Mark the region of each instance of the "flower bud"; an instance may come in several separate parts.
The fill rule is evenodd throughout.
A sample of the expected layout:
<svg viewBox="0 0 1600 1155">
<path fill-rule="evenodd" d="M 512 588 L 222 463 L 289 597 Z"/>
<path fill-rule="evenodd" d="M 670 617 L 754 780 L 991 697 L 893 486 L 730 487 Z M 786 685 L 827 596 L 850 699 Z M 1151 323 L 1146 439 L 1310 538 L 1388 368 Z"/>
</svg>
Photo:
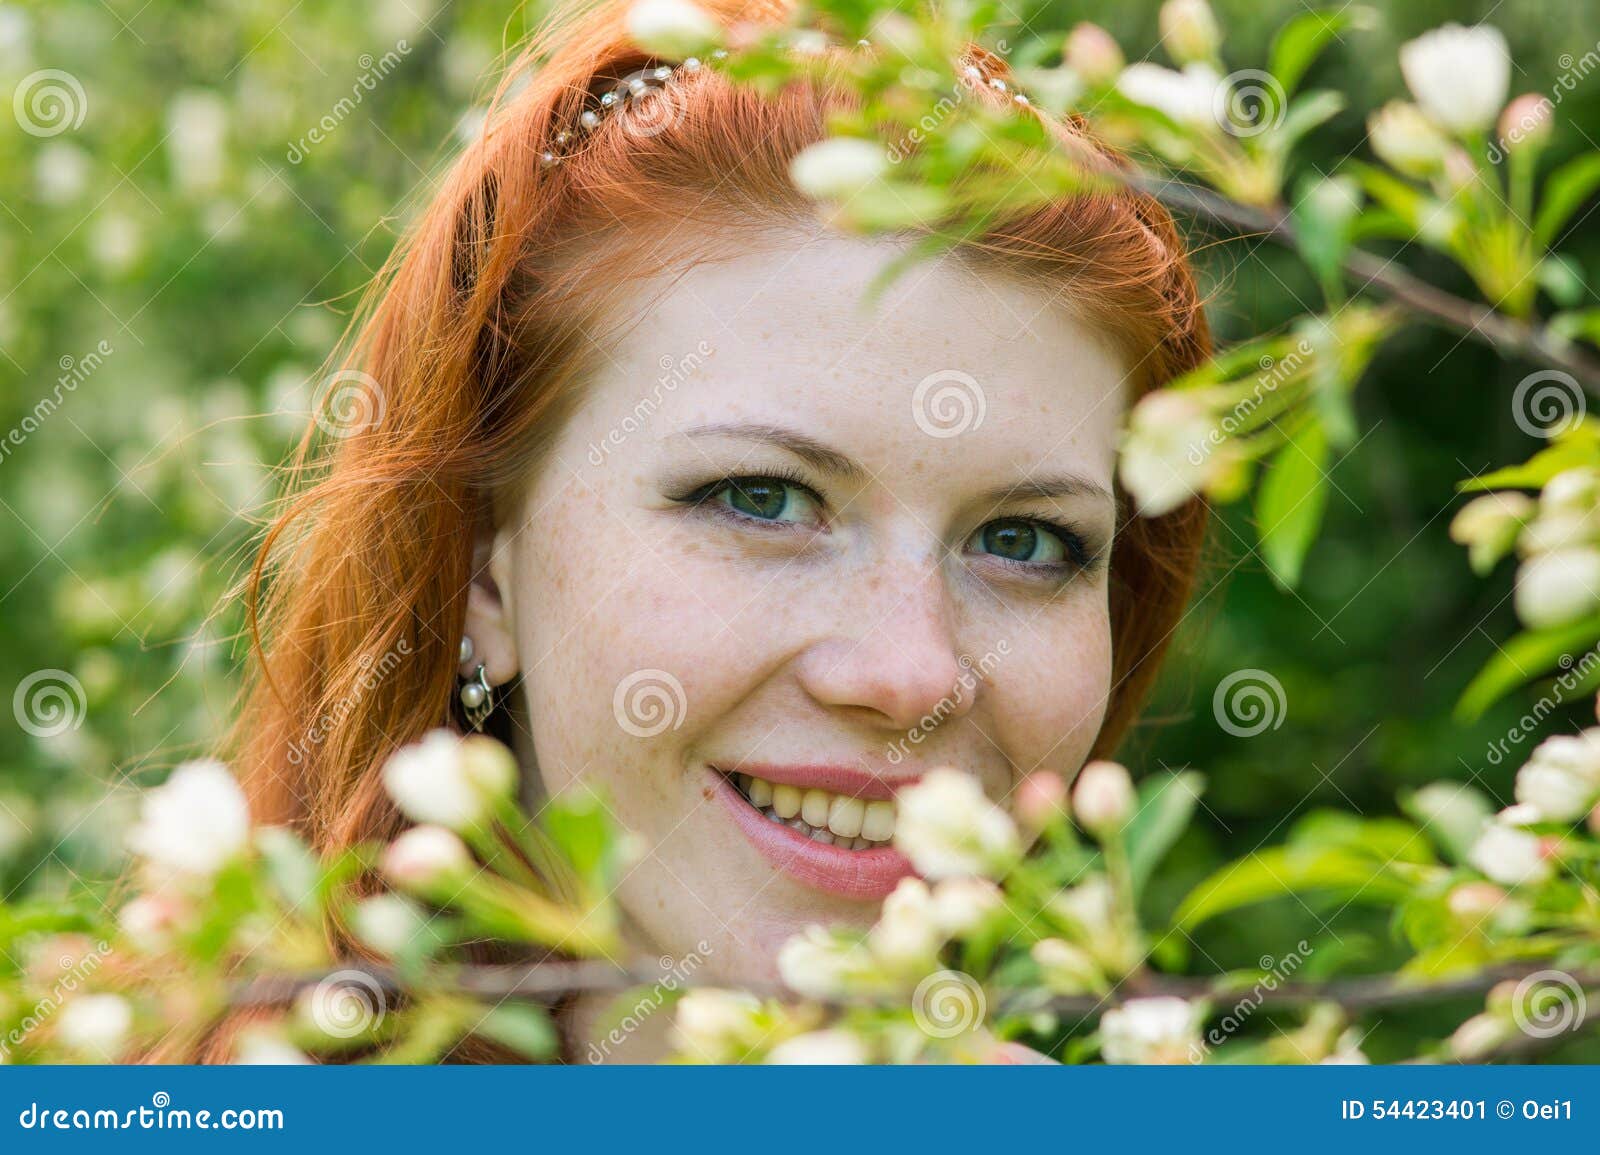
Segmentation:
<svg viewBox="0 0 1600 1155">
<path fill-rule="evenodd" d="M 1101 1020 L 1100 1031 L 1103 1057 L 1108 1064 L 1178 1064 L 1191 1062 L 1200 1045 L 1200 1011 L 1196 1005 L 1178 997 L 1162 996 L 1158 997 L 1133 999 L 1107 1012 Z"/>
<path fill-rule="evenodd" d="M 112 1061 L 119 1055 L 127 1041 L 133 1022 L 133 1011 L 127 1000 L 116 994 L 86 994 L 71 1000 L 62 1010 L 58 1029 L 60 1042 L 69 1050 L 83 1057 L 104 1062 Z"/>
<path fill-rule="evenodd" d="M 1549 878 L 1552 872 L 1545 846 L 1537 836 L 1497 821 L 1487 825 L 1469 852 L 1469 862 L 1492 880 L 1507 886 L 1542 882 Z"/>
<path fill-rule="evenodd" d="M 1424 180 L 1439 171 L 1449 146 L 1448 139 L 1417 105 L 1394 99 L 1368 117 L 1368 132 L 1372 148 L 1382 160 L 1404 175 Z"/>
<path fill-rule="evenodd" d="M 1016 789 L 1015 810 L 1021 825 L 1027 830 L 1035 833 L 1068 816 L 1067 788 L 1061 776 L 1051 771 L 1035 771 L 1023 779 Z"/>
<path fill-rule="evenodd" d="M 424 891 L 465 878 L 473 868 L 473 861 L 464 843 L 454 833 L 440 826 L 422 825 L 406 831 L 387 847 L 382 856 L 381 870 L 393 883 L 407 890 Z"/>
<path fill-rule="evenodd" d="M 813 199 L 824 200 L 846 199 L 869 188 L 888 169 L 888 160 L 882 147 L 875 142 L 853 137 L 835 137 L 809 146 L 794 158 L 790 167 L 791 180 L 800 191 Z"/>
<path fill-rule="evenodd" d="M 1482 1012 L 1463 1022 L 1449 1038 L 1448 1047 L 1452 1056 L 1461 1061 L 1469 1062 L 1481 1059 L 1493 1051 L 1510 1037 L 1512 1025 L 1493 1015 Z"/>
<path fill-rule="evenodd" d="M 171 944 L 173 932 L 179 922 L 184 910 L 182 905 L 169 896 L 157 893 L 138 895 L 124 906 L 118 916 L 119 929 L 136 949 L 146 953 L 158 953 Z"/>
<path fill-rule="evenodd" d="M 414 904 L 400 895 L 392 894 L 380 894 L 362 901 L 353 912 L 352 922 L 355 933 L 364 943 L 386 956 L 394 957 L 405 953 L 426 929 L 426 920 L 421 910 Z"/>
<path fill-rule="evenodd" d="M 1003 896 L 998 886 L 986 879 L 970 877 L 959 877 L 940 880 L 932 889 L 932 917 L 937 926 L 945 935 L 961 935 L 969 933 L 982 923 L 990 913 L 1002 904 Z"/>
<path fill-rule="evenodd" d="M 1526 561 L 1518 571 L 1513 601 L 1519 618 L 1530 629 L 1543 629 L 1567 624 L 1583 618 L 1600 609 L 1600 548 L 1588 546 L 1559 549 L 1542 553 Z"/>
<path fill-rule="evenodd" d="M 1552 134 L 1554 107 L 1550 99 L 1541 95 L 1529 93 L 1516 97 L 1505 107 L 1498 124 L 1498 134 L 1503 147 L 1508 151 L 1524 148 L 1539 148 L 1548 142 Z"/>
<path fill-rule="evenodd" d="M 1080 773 L 1074 787 L 1072 798 L 1073 810 L 1080 824 L 1094 833 L 1101 834 L 1118 831 L 1133 814 L 1136 798 L 1131 778 L 1127 770 L 1118 763 L 1101 760 L 1088 763 Z"/>
<path fill-rule="evenodd" d="M 508 751 L 493 740 L 480 736 L 465 740 L 442 728 L 395 752 L 385 764 L 382 774 L 384 786 L 401 811 L 415 822 L 463 830 L 484 823 L 491 815 L 496 803 L 508 796 L 516 783 L 516 766 Z"/>
<path fill-rule="evenodd" d="M 1512 491 L 1485 494 L 1471 500 L 1456 513 L 1449 527 L 1450 538 L 1457 543 L 1469 547 L 1469 560 L 1475 573 L 1483 575 L 1512 550 L 1524 525 L 1534 515 L 1535 503 L 1527 495 Z"/>
<path fill-rule="evenodd" d="M 637 0 L 627 12 L 627 27 L 629 35 L 638 46 L 655 55 L 680 59 L 703 53 L 721 43 L 723 32 L 721 24 L 703 9 L 687 0 Z"/>
<path fill-rule="evenodd" d="M 1099 992 L 1105 989 L 1105 980 L 1094 960 L 1086 951 L 1059 938 L 1049 938 L 1035 943 L 1029 953 L 1040 968 L 1043 984 L 1053 993 L 1067 996 Z"/>
<path fill-rule="evenodd" d="M 1168 0 L 1159 10 L 1158 25 L 1163 44 L 1171 56 L 1180 64 L 1209 62 L 1215 59 L 1221 43 L 1221 33 L 1213 13 L 1205 0 Z"/>
<path fill-rule="evenodd" d="M 1064 62 L 1088 84 L 1095 87 L 1107 86 L 1114 82 L 1124 66 L 1125 60 L 1117 41 L 1103 28 L 1090 22 L 1080 22 L 1070 32 L 1064 50 Z"/>
<path fill-rule="evenodd" d="M 1464 921 L 1475 923 L 1489 916 L 1507 897 L 1507 891 L 1492 883 L 1479 881 L 1463 883 L 1453 888 L 1447 898 L 1447 906 L 1452 915 Z"/>
</svg>

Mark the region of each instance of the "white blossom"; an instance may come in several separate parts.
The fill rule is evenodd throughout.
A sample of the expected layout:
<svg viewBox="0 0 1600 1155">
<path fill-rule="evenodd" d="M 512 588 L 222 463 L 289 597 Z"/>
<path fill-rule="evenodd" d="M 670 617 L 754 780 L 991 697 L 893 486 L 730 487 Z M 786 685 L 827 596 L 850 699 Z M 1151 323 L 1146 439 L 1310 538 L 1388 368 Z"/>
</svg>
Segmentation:
<svg viewBox="0 0 1600 1155">
<path fill-rule="evenodd" d="M 1600 610 L 1600 547 L 1578 546 L 1540 553 L 1526 560 L 1518 570 L 1514 595 L 1514 603 L 1519 619 L 1531 629 L 1551 628 L 1576 621 Z"/>
<path fill-rule="evenodd" d="M 766 1056 L 766 1063 L 774 1065 L 861 1065 L 868 1061 L 866 1049 L 859 1038 L 852 1032 L 841 1029 L 823 1029 L 795 1036 L 773 1047 Z"/>
<path fill-rule="evenodd" d="M 1216 57 L 1222 38 L 1216 19 L 1206 0 L 1168 0 L 1159 9 L 1158 26 L 1163 46 L 1172 57 L 1181 63 L 1210 61 Z"/>
<path fill-rule="evenodd" d="M 993 876 L 1007 868 L 1019 853 L 1019 835 L 1012 818 L 988 800 L 976 779 L 952 768 L 933 769 L 913 785 L 896 792 L 897 813 L 894 844 L 925 878 L 935 879 L 965 875 Z"/>
<path fill-rule="evenodd" d="M 765 1033 L 759 1021 L 761 1005 L 757 998 L 747 993 L 706 988 L 690 991 L 677 1004 L 673 1031 L 675 1043 L 679 1050 L 693 1057 L 712 1063 L 739 1061 L 752 1046 L 758 1045 Z"/>
<path fill-rule="evenodd" d="M 130 849 L 157 869 L 187 876 L 210 876 L 245 848 L 249 837 L 249 811 L 245 797 L 228 769 L 216 760 L 200 760 L 180 764 L 164 784 L 150 791 L 144 798 L 139 821 L 129 835 Z"/>
<path fill-rule="evenodd" d="M 413 903 L 401 896 L 392 893 L 373 896 L 360 902 L 353 912 L 352 923 L 355 933 L 364 943 L 383 954 L 392 957 L 404 953 L 426 929 L 426 920 L 421 910 Z"/>
<path fill-rule="evenodd" d="M 473 867 L 472 858 L 464 843 L 452 832 L 440 826 L 424 825 L 408 829 L 386 848 L 381 860 L 381 870 L 397 885 L 410 889 L 428 889 L 455 879 L 466 877 Z"/>
<path fill-rule="evenodd" d="M 1465 133 L 1489 129 L 1505 104 L 1509 89 L 1510 59 L 1506 39 L 1497 28 L 1481 24 L 1468 28 L 1452 22 L 1403 44 L 1399 53 L 1404 80 L 1423 109 L 1439 123 L 1456 132 Z"/>
<path fill-rule="evenodd" d="M 1221 131 L 1216 111 L 1218 94 L 1223 84 L 1222 77 L 1208 63 L 1188 63 L 1181 72 L 1144 62 L 1128 65 L 1118 79 L 1116 87 L 1128 100 L 1157 110 L 1179 124 L 1198 129 Z"/>
<path fill-rule="evenodd" d="M 60 1042 L 69 1049 L 83 1056 L 103 1061 L 111 1061 L 119 1054 L 126 1042 L 133 1022 L 132 1008 L 125 998 L 114 994 L 86 994 L 71 1000 L 61 1012 L 58 1029 Z"/>
<path fill-rule="evenodd" d="M 712 15 L 688 0 L 637 0 L 627 12 L 627 27 L 630 36 L 637 45 L 655 54 L 676 58 L 688 57 L 717 46 L 722 36 L 722 27 Z"/>
<path fill-rule="evenodd" d="M 1600 729 L 1589 729 L 1578 735 L 1557 735 L 1540 744 L 1517 774 L 1515 792 L 1518 803 L 1533 807 L 1542 821 L 1571 822 L 1583 818 L 1600 798 Z"/>
<path fill-rule="evenodd" d="M 939 929 L 948 935 L 961 935 L 972 931 L 994 910 L 1002 904 L 1003 897 L 999 887 L 987 879 L 974 877 L 952 877 L 937 882 L 932 890 L 932 916 Z"/>
<path fill-rule="evenodd" d="M 1157 516 L 1167 513 L 1202 492 L 1222 462 L 1215 459 L 1216 424 L 1200 401 L 1182 391 L 1160 390 L 1144 395 L 1132 409 L 1120 456 L 1119 473 L 1122 483 L 1136 501 L 1143 516 Z"/>
<path fill-rule="evenodd" d="M 1182 998 L 1164 996 L 1131 1000 L 1107 1012 L 1102 1018 L 1100 1032 L 1103 1057 L 1108 1064 L 1167 1064 L 1186 1063 L 1200 1044 L 1200 1014 L 1197 1006 Z"/>
<path fill-rule="evenodd" d="M 276 1031 L 259 1028 L 242 1030 L 233 1049 L 232 1065 L 260 1065 L 283 1066 L 312 1064 L 310 1058 Z"/>
<path fill-rule="evenodd" d="M 855 137 L 836 137 L 809 146 L 794 158 L 790 166 L 791 180 L 800 191 L 815 199 L 843 199 L 854 195 L 871 186 L 888 168 L 888 160 L 883 148 L 875 142 Z"/>
<path fill-rule="evenodd" d="M 874 979 L 878 972 L 870 952 L 865 945 L 834 934 L 821 926 L 813 925 L 786 940 L 776 957 L 779 973 L 786 986 L 805 998 L 828 999 L 851 993 L 860 985 Z"/>
<path fill-rule="evenodd" d="M 1544 857 L 1541 839 L 1537 835 L 1509 826 L 1500 820 L 1487 824 L 1468 854 L 1470 863 L 1494 881 L 1510 886 L 1526 883 L 1536 883 L 1548 879 L 1552 872 L 1551 863 Z"/>
<path fill-rule="evenodd" d="M 430 732 L 423 739 L 394 753 L 383 768 L 384 787 L 405 815 L 415 821 L 461 830 L 478 825 L 490 817 L 493 803 L 509 796 L 515 785 L 516 766 L 508 751 L 488 738 L 462 739 L 443 729 Z"/>
<path fill-rule="evenodd" d="M 1436 124 L 1414 103 L 1393 99 L 1368 117 L 1368 133 L 1373 149 L 1379 157 L 1399 172 L 1410 177 L 1425 178 L 1439 171 L 1449 147 L 1449 141 Z"/>
<path fill-rule="evenodd" d="M 933 896 L 925 882 L 918 878 L 909 877 L 901 880 L 884 901 L 879 919 L 869 933 L 869 945 L 874 956 L 886 966 L 898 970 L 918 967 L 931 968 L 946 938 L 936 921 Z"/>
</svg>

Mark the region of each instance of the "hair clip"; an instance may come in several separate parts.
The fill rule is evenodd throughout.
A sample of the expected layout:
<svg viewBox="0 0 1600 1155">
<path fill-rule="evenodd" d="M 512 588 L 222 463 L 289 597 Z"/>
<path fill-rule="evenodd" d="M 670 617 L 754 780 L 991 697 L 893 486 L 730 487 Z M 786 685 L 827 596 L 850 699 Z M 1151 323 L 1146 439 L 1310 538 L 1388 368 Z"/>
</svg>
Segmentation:
<svg viewBox="0 0 1600 1155">
<path fill-rule="evenodd" d="M 631 102 L 663 89 L 681 75 L 698 73 L 704 64 L 698 57 L 689 57 L 677 66 L 662 65 L 642 70 L 622 79 L 615 88 L 602 94 L 597 105 L 580 112 L 575 129 L 559 131 L 553 140 L 554 148 L 541 152 L 540 162 L 543 167 L 550 167 L 562 161 L 568 148 L 574 141 L 595 130 L 607 116 Z M 725 49 L 716 49 L 711 54 L 711 60 L 722 60 L 728 55 Z"/>
</svg>

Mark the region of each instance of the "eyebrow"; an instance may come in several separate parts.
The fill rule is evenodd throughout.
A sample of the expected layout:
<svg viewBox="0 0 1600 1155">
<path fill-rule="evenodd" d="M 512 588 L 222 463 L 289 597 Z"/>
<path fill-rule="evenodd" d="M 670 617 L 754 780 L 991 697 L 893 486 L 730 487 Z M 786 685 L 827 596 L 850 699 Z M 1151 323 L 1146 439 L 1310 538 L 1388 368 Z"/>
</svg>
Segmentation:
<svg viewBox="0 0 1600 1155">
<path fill-rule="evenodd" d="M 683 438 L 717 437 L 766 443 L 787 451 L 816 468 L 848 480 L 865 481 L 870 472 L 846 455 L 803 433 L 781 426 L 756 422 L 727 422 L 701 425 L 682 432 Z M 1116 498 L 1108 488 L 1083 474 L 1069 472 L 1039 477 L 1027 477 L 1012 484 L 995 487 L 980 495 L 979 500 L 994 505 L 1020 498 L 1088 497 L 1114 503 Z"/>
</svg>

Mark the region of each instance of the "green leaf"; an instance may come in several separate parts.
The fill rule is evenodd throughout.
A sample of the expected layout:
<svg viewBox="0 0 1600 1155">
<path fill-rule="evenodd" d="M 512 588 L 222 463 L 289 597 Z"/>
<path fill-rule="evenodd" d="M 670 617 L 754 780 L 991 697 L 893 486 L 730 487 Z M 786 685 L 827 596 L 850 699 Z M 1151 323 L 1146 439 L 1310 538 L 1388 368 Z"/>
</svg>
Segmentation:
<svg viewBox="0 0 1600 1155">
<path fill-rule="evenodd" d="M 1140 785 L 1137 811 L 1123 833 L 1135 892 L 1141 891 L 1155 868 L 1188 826 L 1205 784 L 1204 775 L 1194 771 L 1179 771 L 1146 778 Z"/>
<path fill-rule="evenodd" d="M 557 1052 L 557 1036 L 548 1016 L 542 1009 L 524 1004 L 506 1003 L 491 1009 L 475 1027 L 474 1033 L 484 1036 L 530 1059 L 541 1060 L 552 1058 Z"/>
<path fill-rule="evenodd" d="M 1345 103 L 1343 96 L 1335 92 L 1319 91 L 1306 94 L 1292 103 L 1282 121 L 1271 135 L 1270 143 L 1279 153 L 1286 153 L 1301 139 L 1311 131 L 1325 123 L 1344 109 Z"/>
<path fill-rule="evenodd" d="M 1600 637 L 1600 615 L 1567 625 L 1544 630 L 1523 632 L 1501 646 L 1467 686 L 1456 705 L 1454 715 L 1459 722 L 1469 723 L 1478 720 L 1488 708 L 1511 690 L 1552 669 L 1566 655 L 1576 655 L 1591 648 Z"/>
<path fill-rule="evenodd" d="M 1222 913 L 1280 896 L 1314 890 L 1332 891 L 1352 901 L 1388 906 L 1410 894 L 1410 886 L 1392 867 L 1339 847 L 1270 847 L 1222 868 L 1195 887 L 1180 905 L 1173 919 L 1176 929 L 1188 931 Z"/>
<path fill-rule="evenodd" d="M 1502 468 L 1458 484 L 1458 491 L 1463 493 L 1512 488 L 1540 490 L 1554 476 L 1570 468 L 1600 464 L 1600 425 L 1588 418 L 1560 432 L 1548 448 L 1538 452 L 1525 463 Z"/>
<path fill-rule="evenodd" d="M 1600 309 L 1592 308 L 1587 310 L 1563 312 L 1552 316 L 1547 326 L 1554 335 L 1570 341 L 1581 339 L 1600 345 Z"/>
<path fill-rule="evenodd" d="M 1296 823 L 1287 840 L 1294 846 L 1344 850 L 1377 859 L 1380 863 L 1397 862 L 1431 866 L 1437 863 L 1429 842 L 1414 823 L 1392 817 L 1366 818 L 1336 810 L 1324 809 L 1312 812 Z"/>
<path fill-rule="evenodd" d="M 586 789 L 581 788 L 558 795 L 549 802 L 543 816 L 543 826 L 551 842 L 582 880 L 592 886 L 603 885 L 616 838 L 609 815 L 596 796 Z"/>
<path fill-rule="evenodd" d="M 1269 52 L 1269 70 L 1282 85 L 1287 94 L 1292 94 L 1309 67 L 1340 32 L 1354 24 L 1365 23 L 1369 14 L 1365 9 L 1347 7 L 1336 11 L 1313 11 L 1302 14 L 1284 24 L 1274 37 Z"/>
<path fill-rule="evenodd" d="M 1600 186 L 1600 152 L 1589 152 L 1574 159 L 1558 169 L 1547 179 L 1532 228 L 1534 240 L 1539 249 L 1546 249 L 1555 241 L 1559 232 L 1572 215 Z"/>
<path fill-rule="evenodd" d="M 1572 308 L 1583 302 L 1587 289 L 1582 268 L 1577 261 L 1570 257 L 1558 254 L 1551 254 L 1538 264 L 1536 278 L 1539 284 L 1555 302 L 1564 308 Z"/>
<path fill-rule="evenodd" d="M 1307 421 L 1276 455 L 1257 493 L 1256 512 L 1261 553 L 1276 583 L 1287 590 L 1298 584 L 1304 558 L 1315 537 L 1327 499 L 1326 474 L 1328 442 L 1320 422 Z"/>
</svg>

